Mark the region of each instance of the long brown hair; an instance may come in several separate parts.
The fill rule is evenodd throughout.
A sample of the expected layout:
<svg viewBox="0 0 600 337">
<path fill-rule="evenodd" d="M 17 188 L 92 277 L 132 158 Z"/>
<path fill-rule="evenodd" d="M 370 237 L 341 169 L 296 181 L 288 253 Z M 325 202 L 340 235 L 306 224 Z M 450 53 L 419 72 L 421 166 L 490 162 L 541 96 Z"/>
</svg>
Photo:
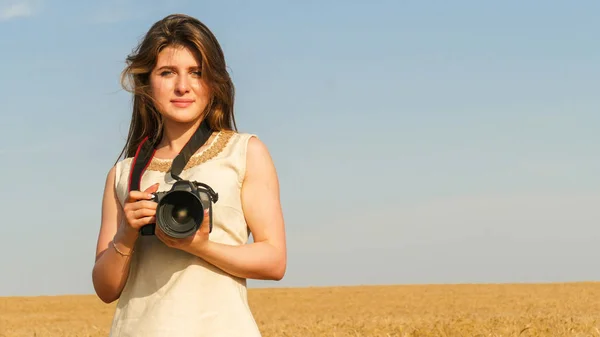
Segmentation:
<svg viewBox="0 0 600 337">
<path fill-rule="evenodd" d="M 182 14 L 172 14 L 153 24 L 141 42 L 126 59 L 126 66 L 121 75 L 121 83 L 124 89 L 133 93 L 133 109 L 129 131 L 125 145 L 119 156 L 131 157 L 135 155 L 137 148 L 142 140 L 147 137 L 152 141 L 158 141 L 162 135 L 163 127 L 161 116 L 156 108 L 150 93 L 150 73 L 156 64 L 158 55 L 166 46 L 181 46 L 186 47 L 200 55 L 201 75 L 209 87 L 212 95 L 204 115 L 210 127 L 215 131 L 224 130 L 237 130 L 233 111 L 235 90 L 231 79 L 226 67 L 225 57 L 220 45 L 213 33 L 204 24 L 194 17 Z"/>
</svg>

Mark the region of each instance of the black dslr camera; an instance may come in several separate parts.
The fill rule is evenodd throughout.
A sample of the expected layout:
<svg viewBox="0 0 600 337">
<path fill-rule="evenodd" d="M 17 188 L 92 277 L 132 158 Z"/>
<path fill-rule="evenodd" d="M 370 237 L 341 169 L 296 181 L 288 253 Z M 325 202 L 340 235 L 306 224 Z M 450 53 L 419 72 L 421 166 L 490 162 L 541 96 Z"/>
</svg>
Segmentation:
<svg viewBox="0 0 600 337">
<path fill-rule="evenodd" d="M 177 180 L 169 191 L 159 192 L 155 193 L 152 200 L 158 203 L 156 211 L 156 223 L 145 225 L 140 230 L 141 235 L 154 235 L 156 224 L 166 234 L 171 237 L 178 238 L 184 238 L 193 235 L 200 227 L 204 219 L 204 213 L 205 209 L 209 209 L 209 231 L 212 231 L 213 218 L 212 215 L 212 204 L 218 201 L 218 194 L 209 186 L 203 183 L 185 180 Z"/>
</svg>

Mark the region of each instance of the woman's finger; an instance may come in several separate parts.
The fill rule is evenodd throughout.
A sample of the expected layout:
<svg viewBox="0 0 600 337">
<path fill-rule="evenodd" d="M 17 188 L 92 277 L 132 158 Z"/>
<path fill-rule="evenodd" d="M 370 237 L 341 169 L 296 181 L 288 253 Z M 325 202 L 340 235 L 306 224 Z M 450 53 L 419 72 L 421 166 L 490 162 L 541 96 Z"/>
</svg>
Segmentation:
<svg viewBox="0 0 600 337">
<path fill-rule="evenodd" d="M 160 229 L 160 228 L 157 227 L 155 231 L 155 236 L 161 241 L 168 246 L 170 245 L 170 241 L 169 240 Z"/>
<path fill-rule="evenodd" d="M 152 194 L 148 192 L 134 191 L 130 191 L 128 195 L 127 203 L 128 202 L 134 202 L 140 200 L 149 200 L 153 198 L 153 196 Z"/>
<path fill-rule="evenodd" d="M 152 201 L 149 201 L 141 200 L 131 204 L 130 208 L 133 210 L 144 209 L 156 210 L 157 206 L 157 203 Z"/>
<path fill-rule="evenodd" d="M 152 224 L 150 223 L 155 223 L 155 217 L 153 216 L 148 216 L 136 220 L 135 223 L 135 227 L 139 229 L 140 228 L 145 225 Z"/>
<path fill-rule="evenodd" d="M 133 214 L 136 219 L 144 218 L 145 217 L 150 216 L 154 216 L 156 212 L 155 210 L 146 208 L 138 208 L 137 210 L 133 211 Z"/>
<path fill-rule="evenodd" d="M 209 209 L 205 209 L 204 212 L 204 217 L 202 222 L 200 226 L 200 231 L 204 232 L 205 233 L 209 233 L 210 231 L 210 213 Z"/>
</svg>

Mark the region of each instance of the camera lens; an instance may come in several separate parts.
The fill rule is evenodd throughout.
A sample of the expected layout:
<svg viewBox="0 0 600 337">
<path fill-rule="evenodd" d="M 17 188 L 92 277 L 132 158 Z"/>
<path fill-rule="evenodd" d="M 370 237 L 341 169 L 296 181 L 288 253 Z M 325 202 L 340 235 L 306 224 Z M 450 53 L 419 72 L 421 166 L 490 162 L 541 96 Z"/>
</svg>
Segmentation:
<svg viewBox="0 0 600 337">
<path fill-rule="evenodd" d="M 178 238 L 186 237 L 194 234 L 202 222 L 203 218 L 203 208 L 202 204 L 196 195 L 187 191 L 174 191 L 165 195 L 158 206 L 157 213 L 157 224 L 167 235 Z"/>
<path fill-rule="evenodd" d="M 190 215 L 190 211 L 187 207 L 187 205 L 174 205 L 172 213 L 172 217 L 174 221 L 180 224 L 188 223 L 191 219 Z"/>
</svg>

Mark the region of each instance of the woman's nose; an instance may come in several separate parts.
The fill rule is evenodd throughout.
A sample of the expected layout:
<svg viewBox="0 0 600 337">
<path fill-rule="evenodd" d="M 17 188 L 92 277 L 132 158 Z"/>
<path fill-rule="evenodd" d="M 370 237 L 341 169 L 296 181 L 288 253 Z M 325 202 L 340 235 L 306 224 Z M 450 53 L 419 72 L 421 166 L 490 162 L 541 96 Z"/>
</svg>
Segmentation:
<svg viewBox="0 0 600 337">
<path fill-rule="evenodd" d="M 189 91 L 189 83 L 187 78 L 185 77 L 187 76 L 179 76 L 176 85 L 176 89 L 178 92 L 179 93 L 185 93 Z"/>
</svg>

